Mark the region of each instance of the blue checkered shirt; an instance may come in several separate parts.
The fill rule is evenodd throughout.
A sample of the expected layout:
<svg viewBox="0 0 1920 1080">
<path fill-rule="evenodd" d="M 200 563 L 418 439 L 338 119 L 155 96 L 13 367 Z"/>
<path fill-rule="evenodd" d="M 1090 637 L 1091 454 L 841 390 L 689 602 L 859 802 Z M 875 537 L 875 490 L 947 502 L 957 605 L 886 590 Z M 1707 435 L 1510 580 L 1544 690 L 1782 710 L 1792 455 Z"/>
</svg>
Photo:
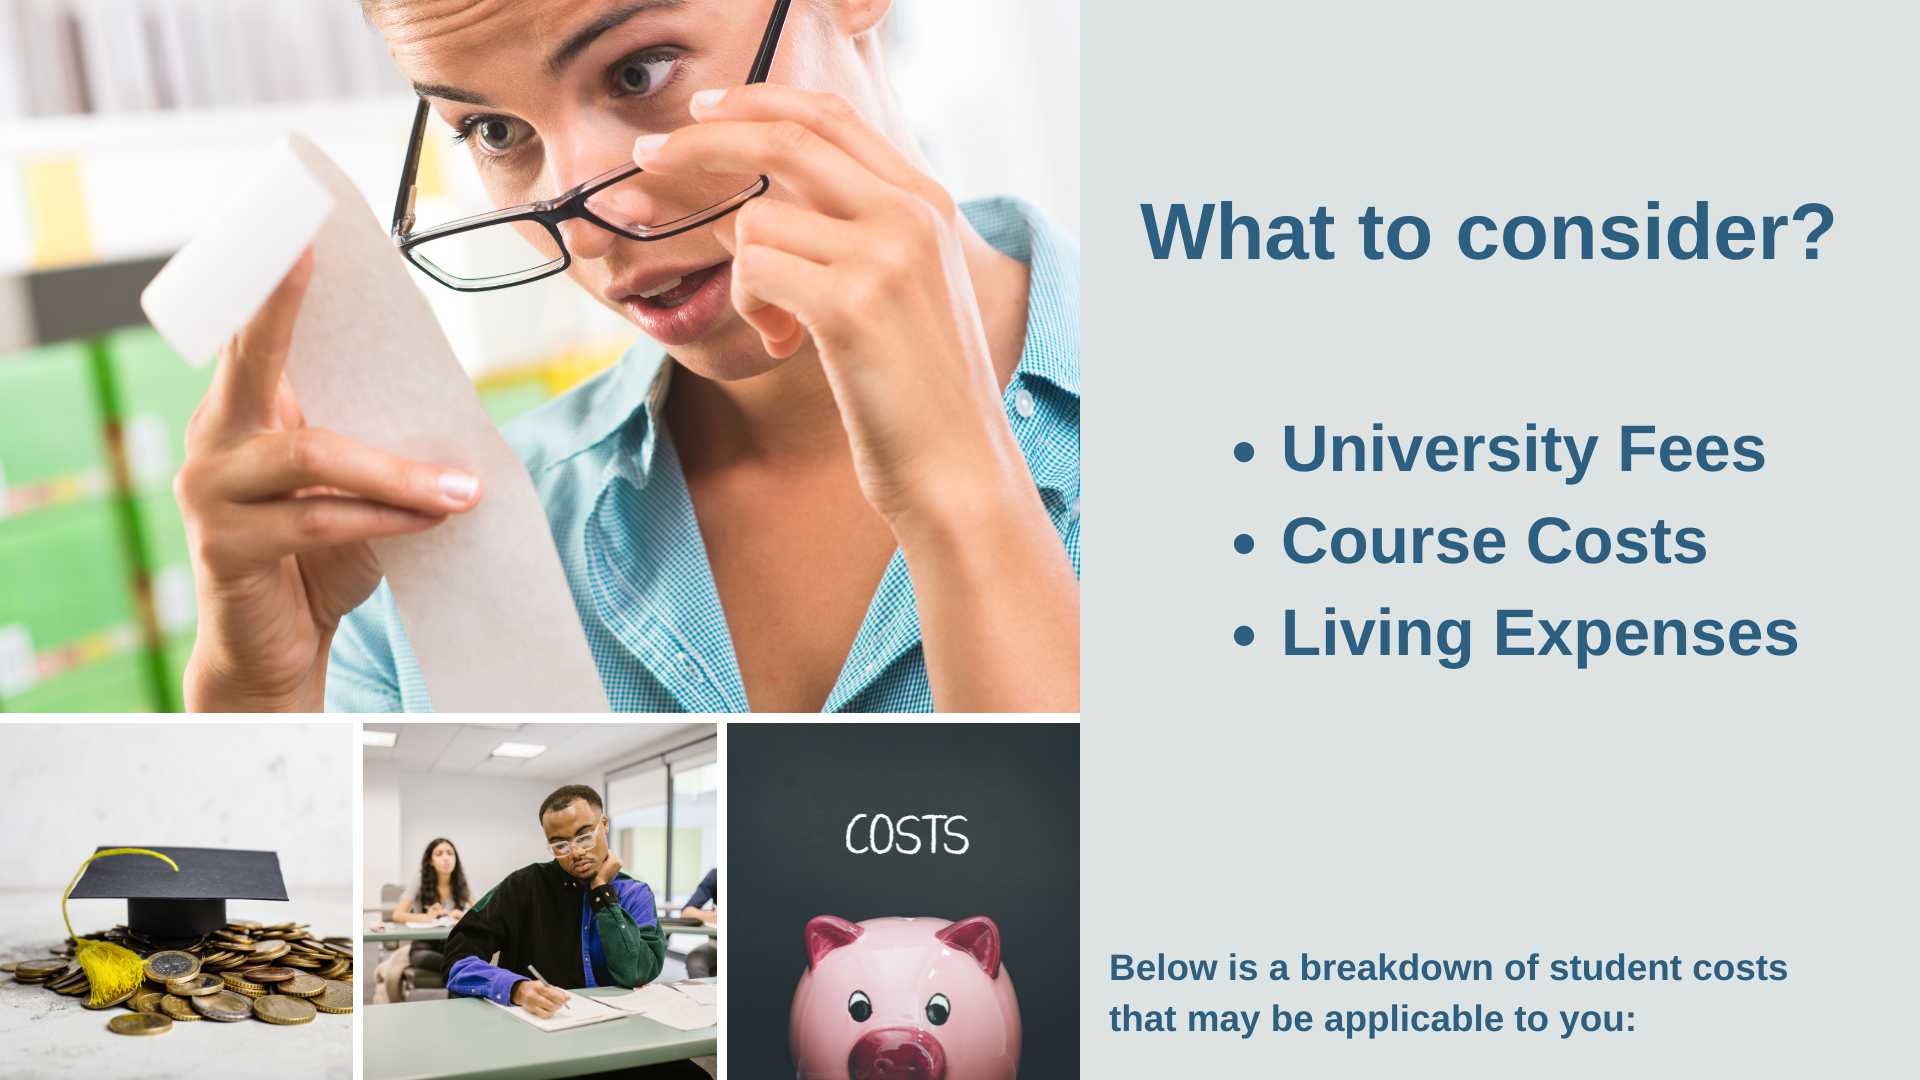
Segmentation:
<svg viewBox="0 0 1920 1080">
<path fill-rule="evenodd" d="M 507 425 L 505 435 L 526 464 L 545 507 L 572 593 L 611 705 L 618 712 L 747 712 L 748 702 L 693 506 L 669 431 L 660 420 L 670 366 L 658 346 L 644 338 L 616 366 Z M 1080 319 L 1078 242 L 1017 199 L 987 199 L 962 205 L 966 217 L 992 246 L 1031 266 L 1029 316 L 1022 360 L 1003 397 L 1003 406 L 1042 498 L 1078 574 L 1080 522 Z M 828 712 L 922 712 L 933 710 L 913 589 L 903 555 L 895 550 L 825 707 Z M 388 587 L 384 585 L 344 620 L 332 644 L 326 696 L 329 712 L 431 712 L 431 702 Z"/>
</svg>

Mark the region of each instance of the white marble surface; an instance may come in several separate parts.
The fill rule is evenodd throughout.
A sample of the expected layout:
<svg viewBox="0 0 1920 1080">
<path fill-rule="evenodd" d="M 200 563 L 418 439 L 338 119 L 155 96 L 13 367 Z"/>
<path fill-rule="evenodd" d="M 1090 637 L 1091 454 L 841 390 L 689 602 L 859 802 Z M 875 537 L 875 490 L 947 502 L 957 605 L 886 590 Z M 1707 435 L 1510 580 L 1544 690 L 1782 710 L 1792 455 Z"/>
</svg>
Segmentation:
<svg viewBox="0 0 1920 1080">
<path fill-rule="evenodd" d="M 64 887 L 96 846 L 178 846 L 275 851 L 287 886 L 346 887 L 353 883 L 353 767 L 356 725 L 345 723 L 7 723 L 0 723 L 0 804 L 6 807 L 8 828 L 0 831 L 0 885 Z"/>
<path fill-rule="evenodd" d="M 231 1024 L 212 1021 L 178 1022 L 165 1034 L 148 1037 L 120 1036 L 107 1029 L 109 1018 L 127 1013 L 123 1006 L 97 1011 L 83 1009 L 80 998 L 54 994 L 43 986 L 15 983 L 10 975 L 0 974 L 0 1077 L 4 1080 L 54 1078 L 113 1080 L 262 1080 L 350 1079 L 352 1075 L 352 1014 L 321 1014 L 305 1025 L 277 1026 L 254 1020 Z M 0 960 L 43 959 L 67 937 L 60 916 L 60 889 L 0 889 Z M 289 889 L 289 902 L 232 901 L 228 917 L 271 923 L 291 921 L 306 923 L 321 936 L 353 935 L 355 926 L 351 887 Z M 124 901 L 70 901 L 68 908 L 76 933 L 91 933 L 125 921 Z"/>
</svg>

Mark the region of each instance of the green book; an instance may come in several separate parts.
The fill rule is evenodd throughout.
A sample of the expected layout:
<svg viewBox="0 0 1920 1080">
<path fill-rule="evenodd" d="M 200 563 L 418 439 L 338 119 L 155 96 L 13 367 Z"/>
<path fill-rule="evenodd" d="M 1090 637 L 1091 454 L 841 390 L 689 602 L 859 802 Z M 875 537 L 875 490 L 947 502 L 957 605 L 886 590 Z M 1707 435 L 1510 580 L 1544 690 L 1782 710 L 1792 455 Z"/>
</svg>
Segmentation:
<svg viewBox="0 0 1920 1080">
<path fill-rule="evenodd" d="M 186 364 L 151 327 L 137 327 L 113 332 L 99 341 L 100 376 L 109 413 L 116 425 L 133 495 L 171 491 L 171 480 L 183 461 L 185 430 L 217 371 L 213 364 L 197 369 Z"/>
<path fill-rule="evenodd" d="M 0 520 L 25 516 L 48 508 L 105 497 L 113 491 L 114 483 L 89 350 L 83 343 L 67 343 L 0 356 Z"/>
<path fill-rule="evenodd" d="M 185 712 L 183 689 L 184 673 L 195 641 L 191 635 L 170 639 L 162 647 L 157 657 L 160 683 L 161 709 L 170 712 Z"/>
<path fill-rule="evenodd" d="M 89 712 L 112 713 L 162 711 L 163 703 L 155 691 L 151 657 L 144 649 L 75 670 L 43 683 L 21 696 L 0 703 L 0 711 L 46 713 Z"/>
<path fill-rule="evenodd" d="M 17 701 L 93 666 L 139 655 L 151 690 L 152 664 L 146 656 L 146 633 L 135 597 L 132 556 L 117 506 L 111 501 L 99 500 L 41 509 L 0 523 L 0 707 L 11 711 L 22 708 Z"/>
</svg>

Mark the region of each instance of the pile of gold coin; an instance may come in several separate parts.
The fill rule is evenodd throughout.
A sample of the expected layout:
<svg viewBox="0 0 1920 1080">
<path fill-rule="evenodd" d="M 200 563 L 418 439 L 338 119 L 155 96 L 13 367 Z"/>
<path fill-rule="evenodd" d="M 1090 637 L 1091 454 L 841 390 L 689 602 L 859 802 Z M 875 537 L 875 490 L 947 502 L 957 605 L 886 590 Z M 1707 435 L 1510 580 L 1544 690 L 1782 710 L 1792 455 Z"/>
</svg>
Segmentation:
<svg viewBox="0 0 1920 1080">
<path fill-rule="evenodd" d="M 264 925 L 236 920 L 204 937 L 187 939 L 146 938 L 121 926 L 87 938 L 113 942 L 142 954 L 146 981 L 119 998 L 88 1009 L 126 1005 L 135 1015 L 114 1017 L 109 1030 L 126 1035 L 153 1035 L 169 1030 L 173 1022 L 259 1020 L 280 1026 L 309 1023 L 318 1012 L 345 1014 L 353 1012 L 353 948 L 350 938 L 314 938 L 303 924 Z M 59 993 L 85 997 L 91 989 L 84 972 L 70 953 L 54 959 L 25 961 L 9 965 L 17 981 L 42 984 Z"/>
</svg>

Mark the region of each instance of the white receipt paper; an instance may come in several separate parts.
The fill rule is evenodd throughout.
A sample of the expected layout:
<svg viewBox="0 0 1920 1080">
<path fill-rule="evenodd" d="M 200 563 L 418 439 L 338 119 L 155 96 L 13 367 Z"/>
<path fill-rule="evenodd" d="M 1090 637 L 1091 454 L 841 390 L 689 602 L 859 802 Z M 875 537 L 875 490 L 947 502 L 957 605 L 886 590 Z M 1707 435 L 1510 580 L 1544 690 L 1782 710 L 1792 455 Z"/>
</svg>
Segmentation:
<svg viewBox="0 0 1920 1080">
<path fill-rule="evenodd" d="M 694 984 L 656 984 L 641 987 L 625 995 L 597 999 L 599 1004 L 611 1006 L 627 1013 L 638 1014 L 682 1032 L 717 1025 L 717 1002 L 711 995 L 716 989 L 710 985 Z"/>
<path fill-rule="evenodd" d="M 495 427 L 391 240 L 348 177 L 309 141 L 296 135 L 281 144 L 221 217 L 175 255 L 144 293 L 141 305 L 154 325 L 182 356 L 203 364 L 250 318 L 311 242 L 315 269 L 296 326 L 285 370 L 307 422 L 392 454 L 474 471 L 483 481 L 479 507 L 425 532 L 373 542 L 436 712 L 538 711 L 607 712 L 608 704 L 541 504 L 526 469 Z"/>
</svg>

